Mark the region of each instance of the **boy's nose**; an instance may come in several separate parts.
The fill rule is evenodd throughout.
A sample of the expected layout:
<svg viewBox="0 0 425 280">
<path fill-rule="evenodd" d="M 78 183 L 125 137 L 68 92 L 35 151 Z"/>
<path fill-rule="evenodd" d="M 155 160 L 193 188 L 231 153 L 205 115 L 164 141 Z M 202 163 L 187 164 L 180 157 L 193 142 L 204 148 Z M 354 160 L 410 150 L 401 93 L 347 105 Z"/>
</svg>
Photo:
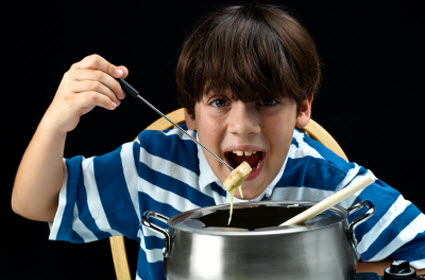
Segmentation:
<svg viewBox="0 0 425 280">
<path fill-rule="evenodd" d="M 241 136 L 247 136 L 254 135 L 260 132 L 261 129 L 257 113 L 255 109 L 255 105 L 247 104 L 240 101 L 232 104 L 232 108 L 230 113 L 229 118 L 228 126 L 229 132 Z"/>
</svg>

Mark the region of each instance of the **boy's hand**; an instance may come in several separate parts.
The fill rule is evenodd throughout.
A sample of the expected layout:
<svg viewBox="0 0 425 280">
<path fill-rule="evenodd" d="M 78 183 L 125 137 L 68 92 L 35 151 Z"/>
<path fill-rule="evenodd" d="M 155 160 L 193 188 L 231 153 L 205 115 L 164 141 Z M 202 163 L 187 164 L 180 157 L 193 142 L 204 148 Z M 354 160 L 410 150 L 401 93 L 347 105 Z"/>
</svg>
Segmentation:
<svg viewBox="0 0 425 280">
<path fill-rule="evenodd" d="M 75 128 L 81 116 L 98 106 L 111 110 L 115 109 L 124 97 L 119 83 L 116 78 L 125 78 L 128 74 L 128 70 L 123 66 L 117 67 L 98 55 L 91 55 L 74 64 L 64 76 L 53 100 L 36 131 L 22 158 L 15 180 L 12 197 L 12 207 L 15 212 L 27 218 L 44 221 L 53 221 L 58 205 L 58 197 L 64 176 L 63 158 L 67 132 Z"/>
<path fill-rule="evenodd" d="M 81 116 L 92 110 L 96 105 L 110 110 L 114 110 L 125 96 L 119 83 L 115 78 L 125 78 L 128 74 L 127 68 L 123 66 L 116 66 L 110 63 L 102 57 L 98 55 L 91 55 L 72 65 L 70 69 L 65 73 L 54 98 L 43 119 L 44 124 L 49 126 L 57 131 L 66 132 L 73 130 L 77 125 Z"/>
</svg>

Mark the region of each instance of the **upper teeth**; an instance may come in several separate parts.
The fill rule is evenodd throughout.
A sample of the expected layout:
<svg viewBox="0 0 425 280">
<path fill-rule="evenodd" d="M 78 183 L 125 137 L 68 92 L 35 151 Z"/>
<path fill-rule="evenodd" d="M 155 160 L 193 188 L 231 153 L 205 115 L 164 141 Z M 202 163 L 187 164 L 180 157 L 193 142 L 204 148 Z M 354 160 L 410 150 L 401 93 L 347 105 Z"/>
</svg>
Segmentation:
<svg viewBox="0 0 425 280">
<path fill-rule="evenodd" d="M 236 151 L 231 151 L 235 154 L 239 156 L 243 156 L 243 155 L 247 156 L 251 156 L 251 155 L 256 153 L 256 151 L 246 151 L 234 150 Z"/>
</svg>

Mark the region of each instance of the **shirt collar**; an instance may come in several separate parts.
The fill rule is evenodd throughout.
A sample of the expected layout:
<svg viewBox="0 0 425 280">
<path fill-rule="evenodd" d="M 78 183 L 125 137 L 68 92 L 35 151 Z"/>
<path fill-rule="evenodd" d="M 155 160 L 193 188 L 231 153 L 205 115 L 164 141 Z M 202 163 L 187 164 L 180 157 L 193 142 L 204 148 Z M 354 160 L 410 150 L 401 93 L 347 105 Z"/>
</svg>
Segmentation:
<svg viewBox="0 0 425 280">
<path fill-rule="evenodd" d="M 199 179 L 199 186 L 201 190 L 205 190 L 205 189 L 209 184 L 213 183 L 217 183 L 220 187 L 224 188 L 219 180 L 213 171 L 210 167 L 206 159 L 201 147 L 197 144 L 197 150 L 199 162 L 199 168 L 200 172 Z M 199 142 L 198 134 L 196 134 L 196 138 Z"/>
<path fill-rule="evenodd" d="M 281 179 L 285 169 L 288 159 L 288 154 L 280 170 L 277 175 L 267 187 L 259 197 L 261 199 L 257 199 L 260 200 L 264 198 L 262 197 L 265 197 L 269 199 L 271 199 L 272 194 L 275 187 Z"/>
</svg>

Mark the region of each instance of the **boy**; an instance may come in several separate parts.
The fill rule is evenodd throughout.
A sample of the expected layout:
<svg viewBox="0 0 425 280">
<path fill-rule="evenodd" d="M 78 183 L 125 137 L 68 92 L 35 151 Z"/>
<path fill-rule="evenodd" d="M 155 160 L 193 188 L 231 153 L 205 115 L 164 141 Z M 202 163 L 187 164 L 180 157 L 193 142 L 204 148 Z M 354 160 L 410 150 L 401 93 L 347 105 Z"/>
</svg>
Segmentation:
<svg viewBox="0 0 425 280">
<path fill-rule="evenodd" d="M 306 126 L 310 118 L 312 101 L 320 80 L 320 65 L 315 46 L 306 30 L 292 17 L 275 7 L 250 5 L 230 7 L 215 12 L 202 22 L 185 42 L 177 67 L 177 83 L 180 101 L 185 110 L 186 123 L 190 133 L 221 158 L 234 167 L 245 159 L 254 170 L 242 186 L 245 200 L 320 200 L 343 188 L 356 176 L 371 172 L 353 163 L 348 163 L 295 128 Z M 170 217 L 186 210 L 229 202 L 229 196 L 220 183 L 230 174 L 229 170 L 181 134 L 178 130 L 141 132 L 135 143 L 127 143 L 111 153 L 86 159 L 81 156 L 63 160 L 63 152 L 67 133 L 76 127 L 81 116 L 97 105 L 113 111 L 125 96 L 115 78 L 128 76 L 127 67 L 114 65 L 98 55 L 92 55 L 73 65 L 65 75 L 55 95 L 23 157 L 16 177 L 12 199 L 13 211 L 31 219 L 52 222 L 50 238 L 75 242 L 88 242 L 115 235 L 124 235 L 140 242 L 137 279 L 163 279 L 162 239 L 141 225 L 140 218 L 145 210 L 155 210 Z M 358 250 L 364 260 L 378 260 L 386 258 L 407 259 L 418 268 L 425 267 L 425 216 L 412 204 L 404 199 L 399 193 L 378 179 L 375 183 L 344 202 L 342 206 L 347 207 L 360 200 L 370 199 L 376 206 L 376 214 L 357 228 Z"/>
</svg>

